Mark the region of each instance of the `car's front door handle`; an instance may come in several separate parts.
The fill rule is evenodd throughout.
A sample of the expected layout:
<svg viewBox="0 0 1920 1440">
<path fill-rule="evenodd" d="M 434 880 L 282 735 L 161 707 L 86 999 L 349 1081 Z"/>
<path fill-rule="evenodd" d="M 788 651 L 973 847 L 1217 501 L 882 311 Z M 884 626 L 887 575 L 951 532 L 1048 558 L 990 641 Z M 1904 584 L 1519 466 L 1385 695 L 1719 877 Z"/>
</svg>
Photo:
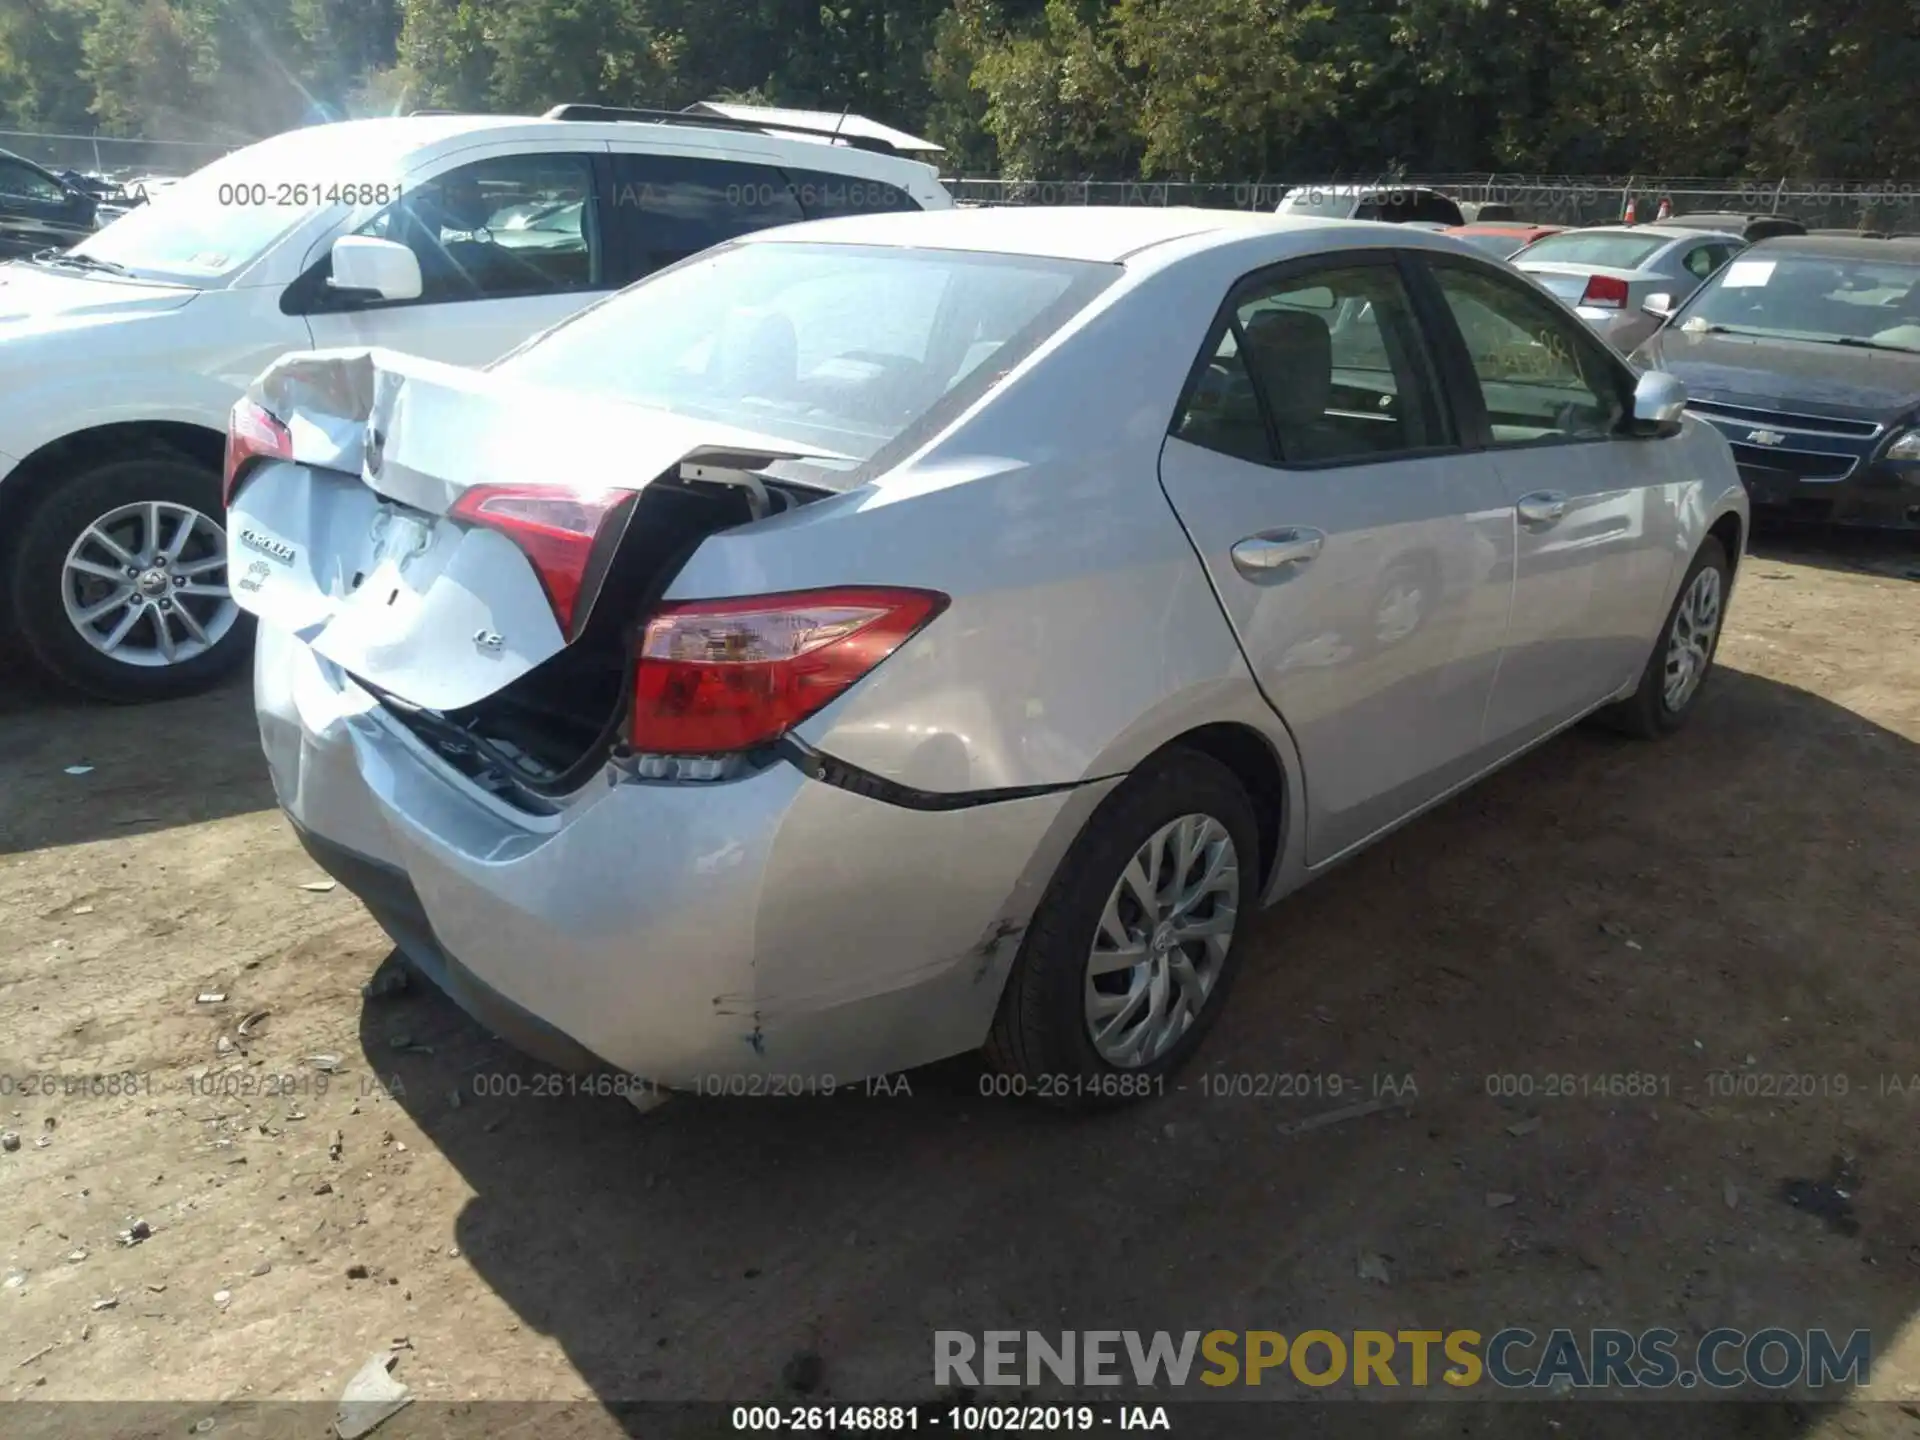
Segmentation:
<svg viewBox="0 0 1920 1440">
<path fill-rule="evenodd" d="M 1561 519 L 1567 509 L 1567 496 L 1561 492 L 1541 491 L 1524 496 L 1515 505 L 1521 521 L 1533 524 L 1550 524 Z"/>
<path fill-rule="evenodd" d="M 1261 533 L 1245 538 L 1232 547 L 1231 555 L 1236 568 L 1246 579 L 1262 581 L 1286 578 L 1316 557 L 1324 544 L 1325 536 L 1321 531 L 1302 527 L 1287 527 Z"/>
</svg>

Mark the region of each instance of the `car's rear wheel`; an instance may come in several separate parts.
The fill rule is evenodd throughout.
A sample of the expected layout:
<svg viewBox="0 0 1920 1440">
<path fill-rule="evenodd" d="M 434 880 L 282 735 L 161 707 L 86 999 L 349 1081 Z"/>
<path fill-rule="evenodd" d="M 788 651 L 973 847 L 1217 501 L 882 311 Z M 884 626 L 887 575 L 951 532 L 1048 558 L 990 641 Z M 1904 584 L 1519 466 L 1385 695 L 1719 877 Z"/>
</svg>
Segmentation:
<svg viewBox="0 0 1920 1440">
<path fill-rule="evenodd" d="M 104 700 L 131 703 L 189 694 L 206 688 L 233 670 L 247 656 L 253 628 L 230 594 L 218 475 L 181 458 L 150 457 L 109 462 L 58 485 L 27 517 L 14 558 L 12 584 L 13 615 L 28 649 L 48 671 L 79 690 Z"/>
<path fill-rule="evenodd" d="M 986 1046 L 987 1063 L 1011 1081 L 1011 1091 L 1070 1106 L 1119 1102 L 1159 1093 L 1161 1080 L 1192 1055 L 1224 1003 L 1238 955 L 1234 943 L 1258 901 L 1258 829 L 1251 804 L 1232 772 L 1206 755 L 1175 749 L 1148 763 L 1101 804 L 1061 865 L 1027 930 Z"/>
<path fill-rule="evenodd" d="M 1691 564 L 1633 697 L 1600 711 L 1599 718 L 1619 730 L 1643 738 L 1657 738 L 1678 730 L 1692 713 L 1717 652 L 1731 570 L 1720 540 L 1710 536 L 1704 541 Z"/>
</svg>

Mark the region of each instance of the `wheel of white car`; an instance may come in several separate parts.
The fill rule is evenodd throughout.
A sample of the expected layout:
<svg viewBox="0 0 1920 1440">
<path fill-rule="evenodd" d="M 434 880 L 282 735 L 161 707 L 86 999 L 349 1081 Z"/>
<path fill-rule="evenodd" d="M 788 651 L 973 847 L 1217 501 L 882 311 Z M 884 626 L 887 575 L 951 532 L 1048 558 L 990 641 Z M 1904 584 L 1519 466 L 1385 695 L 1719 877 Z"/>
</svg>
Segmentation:
<svg viewBox="0 0 1920 1440">
<path fill-rule="evenodd" d="M 1634 696 L 1601 712 L 1600 718 L 1621 731 L 1643 738 L 1657 738 L 1678 730 L 1690 716 L 1711 669 L 1718 648 L 1731 570 L 1723 546 L 1711 535 L 1702 544 L 1686 574 Z"/>
<path fill-rule="evenodd" d="M 1238 955 L 1235 943 L 1258 901 L 1258 827 L 1247 795 L 1230 770 L 1206 755 L 1175 749 L 1149 762 L 1101 804 L 1067 855 L 1030 923 L 984 1050 L 989 1065 L 1013 1081 L 1012 1091 L 1071 1107 L 1143 1099 L 1192 1054 L 1223 1006 Z"/>
<path fill-rule="evenodd" d="M 12 608 L 22 637 L 37 660 L 59 679 L 97 698 L 127 703 L 184 695 L 208 688 L 246 659 L 253 627 L 229 594 L 218 475 L 183 458 L 147 457 L 107 463 L 58 484 L 26 518 L 12 568 Z"/>
</svg>

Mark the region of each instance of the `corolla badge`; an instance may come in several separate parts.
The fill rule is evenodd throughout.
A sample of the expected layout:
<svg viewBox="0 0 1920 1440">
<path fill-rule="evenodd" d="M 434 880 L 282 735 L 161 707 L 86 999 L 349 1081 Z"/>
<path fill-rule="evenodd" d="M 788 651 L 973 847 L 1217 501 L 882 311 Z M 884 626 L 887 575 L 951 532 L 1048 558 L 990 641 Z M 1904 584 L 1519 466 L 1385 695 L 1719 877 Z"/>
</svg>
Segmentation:
<svg viewBox="0 0 1920 1440">
<path fill-rule="evenodd" d="M 243 528 L 238 534 L 242 544 L 286 565 L 292 564 L 297 556 L 294 547 L 273 537 L 262 534 L 250 528 Z"/>
<path fill-rule="evenodd" d="M 1757 429 L 1747 432 L 1746 440 L 1750 443 L 1766 446 L 1776 446 L 1784 443 L 1787 437 L 1780 432 L 1766 429 Z"/>
</svg>

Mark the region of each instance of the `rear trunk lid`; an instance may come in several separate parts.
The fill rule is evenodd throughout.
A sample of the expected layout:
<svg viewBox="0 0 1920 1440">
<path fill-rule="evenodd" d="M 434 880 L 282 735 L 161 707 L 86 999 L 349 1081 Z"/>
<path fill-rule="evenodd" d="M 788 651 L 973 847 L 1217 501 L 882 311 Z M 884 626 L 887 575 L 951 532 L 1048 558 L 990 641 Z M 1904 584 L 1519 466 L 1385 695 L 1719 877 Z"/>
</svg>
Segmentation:
<svg viewBox="0 0 1920 1440">
<path fill-rule="evenodd" d="M 1591 277 L 1597 275 L 1617 279 L 1630 285 L 1646 278 L 1640 271 L 1623 268 L 1572 263 L 1527 262 L 1523 260 L 1514 263 L 1552 293 L 1570 303 L 1578 303 Z"/>
<path fill-rule="evenodd" d="M 298 354 L 279 361 L 255 382 L 248 396 L 287 427 L 292 460 L 266 462 L 241 479 L 229 507 L 230 567 L 237 604 L 382 693 L 435 712 L 476 705 L 556 656 L 581 634 L 609 568 L 604 555 L 618 550 L 639 507 L 629 501 L 660 479 L 681 477 L 691 464 L 737 483 L 742 468 L 799 455 L 785 442 L 710 421 L 528 385 L 503 376 L 377 350 L 355 349 Z M 599 571 L 590 566 L 566 631 L 529 553 L 507 535 L 454 514 L 462 496 L 482 486 L 551 489 L 558 495 L 618 501 L 594 542 Z"/>
</svg>

